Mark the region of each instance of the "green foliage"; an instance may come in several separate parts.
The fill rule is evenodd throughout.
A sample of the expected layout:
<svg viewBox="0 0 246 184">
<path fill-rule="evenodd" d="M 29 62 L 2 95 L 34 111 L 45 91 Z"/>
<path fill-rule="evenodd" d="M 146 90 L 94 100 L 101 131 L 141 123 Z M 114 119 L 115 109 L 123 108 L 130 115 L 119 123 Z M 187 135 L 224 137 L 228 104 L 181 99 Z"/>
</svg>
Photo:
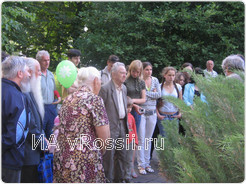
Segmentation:
<svg viewBox="0 0 246 184">
<path fill-rule="evenodd" d="M 4 33 L 2 43 L 2 49 L 11 54 L 14 52 L 20 51 L 29 57 L 35 57 L 38 50 L 48 50 L 51 56 L 51 67 L 50 69 L 54 71 L 59 61 L 66 59 L 66 53 L 68 49 L 73 48 L 73 41 L 80 35 L 83 30 L 83 20 L 78 14 L 86 8 L 90 8 L 88 6 L 89 2 L 4 2 L 2 7 L 3 13 L 2 32 Z"/>
<path fill-rule="evenodd" d="M 166 175 L 166 177 L 175 180 L 178 173 L 174 159 L 174 155 L 173 153 L 176 147 L 177 148 L 179 144 L 179 135 L 175 136 L 171 136 L 170 139 L 169 138 L 167 142 L 165 138 L 165 151 L 162 151 L 158 152 L 159 157 L 162 158 L 166 158 L 164 159 L 160 159 L 160 169 L 162 169 L 164 175 L 165 173 Z M 178 131 L 177 124 L 174 123 L 170 121 L 166 121 L 164 127 L 165 125 L 165 131 L 168 135 L 167 136 L 175 134 Z M 160 144 L 160 139 L 158 139 L 158 144 Z M 168 162 L 168 166 L 167 164 Z"/>
<path fill-rule="evenodd" d="M 37 51 L 41 49 L 49 50 L 51 57 L 51 70 L 54 70 L 60 60 L 66 59 L 66 53 L 69 48 L 76 48 L 82 50 L 82 65 L 91 65 L 102 69 L 106 64 L 106 60 L 110 54 L 117 54 L 123 63 L 128 64 L 135 59 L 152 62 L 154 69 L 153 73 L 156 77 L 164 67 L 170 65 L 175 66 L 179 69 L 184 62 L 190 62 L 195 66 L 199 66 L 205 69 L 205 63 L 209 58 L 215 61 L 215 70 L 221 72 L 221 61 L 227 56 L 231 54 L 244 53 L 244 4 L 241 2 L 78 2 L 74 1 L 68 2 L 27 2 L 4 2 L 2 5 L 2 49 L 11 54 L 14 52 L 21 52 L 26 55 L 31 57 L 35 57 Z M 88 31 L 83 30 L 87 27 Z"/>
<path fill-rule="evenodd" d="M 243 53 L 244 46 L 242 41 L 237 41 L 243 39 L 244 29 L 244 7 L 242 3 L 233 3 L 225 2 L 221 3 L 211 2 L 200 3 L 190 2 L 116 2 L 105 3 L 97 2 L 92 5 L 91 11 L 81 12 L 80 16 L 85 17 L 91 17 L 85 21 L 88 28 L 88 32 L 75 41 L 76 45 L 82 49 L 85 55 L 85 59 L 83 62 L 89 61 L 94 65 L 101 67 L 105 66 L 108 55 L 113 53 L 119 55 L 121 59 L 124 63 L 129 64 L 132 60 L 137 59 L 144 61 L 148 60 L 154 63 L 154 73 L 157 77 L 163 67 L 170 65 L 176 66 L 178 68 L 185 62 L 190 62 L 196 66 L 204 67 L 207 60 L 212 58 L 215 62 L 215 70 L 221 72 L 221 61 L 228 55 L 232 53 Z M 235 34 L 236 30 L 237 36 Z"/>
<path fill-rule="evenodd" d="M 178 164 L 176 168 L 177 169 L 179 174 L 182 179 L 182 182 L 187 183 L 200 183 L 209 182 L 211 181 L 209 176 L 205 169 L 202 168 L 197 161 L 197 160 L 194 154 L 191 154 L 189 150 L 186 148 L 177 148 L 173 150 L 175 160 L 180 160 L 179 162 L 175 162 Z M 198 176 L 200 177 L 195 177 Z"/>
<path fill-rule="evenodd" d="M 165 150 L 158 152 L 161 162 L 162 170 L 167 172 L 167 175 L 174 180 L 182 183 L 193 182 L 191 183 L 204 182 L 222 183 L 241 182 L 244 180 L 244 84 L 236 79 L 230 79 L 223 76 L 219 76 L 215 78 L 206 79 L 202 77 L 192 74 L 199 88 L 206 97 L 207 103 L 203 103 L 199 98 L 194 98 L 194 108 L 193 110 L 180 100 L 172 98 L 168 98 L 168 100 L 178 106 L 182 114 L 182 119 L 180 123 L 183 125 L 186 131 L 186 136 L 179 135 L 177 130 L 173 131 L 171 126 L 174 122 L 168 124 L 164 123 L 165 130 L 169 133 L 165 140 Z"/>
<path fill-rule="evenodd" d="M 10 53 L 11 53 L 18 50 L 16 49 L 24 42 L 25 45 L 25 42 L 27 31 L 23 22 L 27 22 L 32 21 L 35 19 L 35 14 L 33 13 L 28 12 L 26 9 L 22 8 L 22 2 L 18 3 L 14 2 L 11 3 L 12 7 L 11 5 L 10 7 L 8 2 L 4 2 L 2 5 L 2 44 L 3 50 L 4 50 Z"/>
</svg>

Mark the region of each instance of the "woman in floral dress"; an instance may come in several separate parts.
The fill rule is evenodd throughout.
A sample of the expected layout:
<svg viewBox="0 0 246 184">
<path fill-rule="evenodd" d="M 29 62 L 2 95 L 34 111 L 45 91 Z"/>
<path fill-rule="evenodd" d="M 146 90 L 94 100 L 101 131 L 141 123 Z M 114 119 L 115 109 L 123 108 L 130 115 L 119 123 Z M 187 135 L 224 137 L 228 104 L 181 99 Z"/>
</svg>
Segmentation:
<svg viewBox="0 0 246 184">
<path fill-rule="evenodd" d="M 56 151 L 54 155 L 54 161 L 53 165 L 54 173 L 54 182 L 61 183 L 105 183 L 105 176 L 102 164 L 102 155 L 104 151 L 105 140 L 110 137 L 109 127 L 109 123 L 105 108 L 102 99 L 97 95 L 101 87 L 101 80 L 100 73 L 95 67 L 87 67 L 79 70 L 76 82 L 78 85 L 78 90 L 68 96 L 64 101 L 60 110 L 59 119 L 60 117 L 59 134 L 57 140 L 57 144 Z M 94 141 L 99 137 L 101 141 Z"/>
</svg>

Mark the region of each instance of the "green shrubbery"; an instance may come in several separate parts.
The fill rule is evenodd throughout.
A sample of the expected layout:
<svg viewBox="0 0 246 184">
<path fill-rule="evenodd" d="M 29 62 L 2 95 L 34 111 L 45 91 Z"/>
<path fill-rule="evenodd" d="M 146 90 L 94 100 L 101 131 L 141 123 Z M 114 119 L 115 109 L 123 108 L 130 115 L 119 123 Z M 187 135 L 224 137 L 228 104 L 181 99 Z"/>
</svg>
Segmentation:
<svg viewBox="0 0 246 184">
<path fill-rule="evenodd" d="M 150 61 L 153 65 L 153 75 L 157 77 L 163 68 L 167 66 L 176 66 L 178 70 L 184 62 L 189 62 L 198 67 L 205 68 L 207 60 L 212 59 L 215 64 L 215 70 L 221 74 L 222 70 L 220 65 L 225 56 L 239 53 L 244 55 L 245 45 L 245 8 L 244 3 L 240 1 L 222 2 L 163 2 L 158 1 L 140 2 L 100 2 L 78 1 L 3 1 L 2 6 L 2 50 L 10 54 L 14 52 L 21 52 L 29 57 L 35 57 L 38 50 L 44 49 L 49 51 L 51 57 L 50 70 L 54 71 L 59 62 L 67 58 L 66 54 L 69 48 L 74 48 L 79 49 L 82 53 L 80 66 L 94 66 L 100 69 L 104 68 L 109 55 L 114 54 L 118 55 L 121 61 L 128 65 L 133 59 L 139 59 L 142 61 Z M 86 32 L 84 28 L 88 29 Z"/>
<path fill-rule="evenodd" d="M 223 76 L 219 76 L 208 80 L 199 76 L 194 76 L 198 86 L 206 97 L 208 104 L 201 102 L 199 98 L 194 99 L 194 110 L 184 104 L 184 102 L 176 99 L 168 99 L 173 102 L 181 109 L 182 115 L 181 123 L 184 127 L 186 131 L 186 136 L 179 135 L 174 123 L 170 121 L 164 125 L 167 136 L 165 139 L 165 150 L 158 152 L 160 160 L 160 166 L 164 173 L 173 180 L 179 182 L 215 182 L 213 183 L 222 182 L 242 182 L 244 179 L 244 84 L 236 79 L 227 79 Z"/>
</svg>

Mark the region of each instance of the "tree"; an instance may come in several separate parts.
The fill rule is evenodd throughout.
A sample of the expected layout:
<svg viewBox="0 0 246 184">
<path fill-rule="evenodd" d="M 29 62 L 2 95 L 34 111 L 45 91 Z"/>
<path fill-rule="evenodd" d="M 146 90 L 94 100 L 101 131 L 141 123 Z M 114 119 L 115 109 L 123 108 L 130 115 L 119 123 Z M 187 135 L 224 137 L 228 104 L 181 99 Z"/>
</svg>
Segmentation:
<svg viewBox="0 0 246 184">
<path fill-rule="evenodd" d="M 167 133 L 165 140 L 165 150 L 159 151 L 158 153 L 160 160 L 161 167 L 166 174 L 174 180 L 183 183 L 227 183 L 242 182 L 244 179 L 244 84 L 236 79 L 226 79 L 222 76 L 210 79 L 204 79 L 203 77 L 195 76 L 196 83 L 207 98 L 207 103 L 201 102 L 199 98 L 195 99 L 194 104 L 194 110 L 184 104 L 184 102 L 176 99 L 168 99 L 180 108 L 182 115 L 182 119 L 181 123 L 184 127 L 186 131 L 186 136 L 180 135 L 173 122 L 164 123 L 165 130 Z"/>
<path fill-rule="evenodd" d="M 69 48 L 76 48 L 82 50 L 82 64 L 95 66 L 100 69 L 106 65 L 106 60 L 110 54 L 117 54 L 125 64 L 129 64 L 132 60 L 137 59 L 144 61 L 149 60 L 154 66 L 154 75 L 158 76 L 163 67 L 170 65 L 176 66 L 178 70 L 184 62 L 190 62 L 195 66 L 205 67 L 206 61 L 210 59 L 215 60 L 215 71 L 222 72 L 220 65 L 223 58 L 230 54 L 244 54 L 244 4 L 241 2 L 4 2 L 2 5 L 2 49 L 10 53 L 14 51 L 18 52 L 22 51 L 26 55 L 34 57 L 37 51 L 41 49 L 48 50 L 51 54 L 51 60 L 52 70 L 54 70 L 58 62 L 66 58 L 66 53 Z M 83 28 L 88 27 L 87 33 Z"/>
<path fill-rule="evenodd" d="M 21 51 L 21 47 L 26 44 L 27 37 L 28 33 L 28 31 L 25 26 L 24 23 L 32 21 L 36 20 L 35 19 L 35 14 L 29 12 L 21 6 L 24 4 L 21 2 L 14 2 L 8 3 L 10 2 L 6 2 L 2 4 L 2 50 L 6 51 L 9 53 L 11 53 L 15 51 Z"/>
<path fill-rule="evenodd" d="M 89 8 L 90 3 L 84 2 L 12 2 L 4 2 L 2 7 L 4 20 L 2 30 L 5 34 L 3 37 L 3 49 L 11 53 L 14 51 L 22 51 L 23 54 L 34 58 L 38 50 L 48 50 L 51 56 L 51 61 L 56 61 L 51 63 L 51 67 L 53 71 L 60 60 L 67 58 L 65 54 L 69 48 L 73 48 L 73 40 L 78 37 L 83 27 L 83 21 L 78 15 L 79 12 L 84 10 L 84 8 Z M 7 43 L 14 43 L 10 50 Z M 11 26 L 18 29 L 5 29 Z M 13 18 L 16 24 L 11 24 L 12 20 Z M 18 27 L 14 25 L 19 25 Z"/>
<path fill-rule="evenodd" d="M 85 23 L 88 28 L 88 32 L 75 41 L 75 45 L 83 50 L 85 56 L 83 62 L 90 61 L 89 63 L 100 67 L 104 66 L 108 55 L 113 53 L 119 56 L 124 63 L 129 64 L 132 60 L 137 59 L 144 61 L 149 60 L 154 64 L 155 75 L 158 75 L 162 68 L 169 65 L 175 66 L 178 68 L 185 62 L 190 62 L 195 66 L 205 67 L 206 62 L 209 58 L 215 61 L 215 70 L 221 72 L 221 61 L 227 55 L 234 53 L 244 53 L 244 5 L 240 2 L 177 2 L 113 2 L 108 3 L 94 2 L 90 11 L 81 12 L 80 15 L 85 18 Z"/>
</svg>

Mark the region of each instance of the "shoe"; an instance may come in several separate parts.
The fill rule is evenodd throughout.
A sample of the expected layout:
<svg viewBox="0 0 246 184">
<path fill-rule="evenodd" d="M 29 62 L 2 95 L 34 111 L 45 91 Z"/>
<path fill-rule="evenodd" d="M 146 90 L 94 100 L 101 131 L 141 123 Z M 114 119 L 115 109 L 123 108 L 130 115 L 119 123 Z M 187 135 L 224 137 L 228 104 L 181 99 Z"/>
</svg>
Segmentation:
<svg viewBox="0 0 246 184">
<path fill-rule="evenodd" d="M 147 173 L 145 169 L 141 167 L 137 168 L 139 169 L 139 173 L 143 175 L 146 175 Z"/>
<path fill-rule="evenodd" d="M 131 175 L 133 178 L 137 178 L 138 176 L 135 171 L 134 169 L 131 173 Z"/>
<path fill-rule="evenodd" d="M 149 166 L 150 167 L 146 167 L 146 171 L 150 173 L 154 173 L 154 170 Z"/>
</svg>

